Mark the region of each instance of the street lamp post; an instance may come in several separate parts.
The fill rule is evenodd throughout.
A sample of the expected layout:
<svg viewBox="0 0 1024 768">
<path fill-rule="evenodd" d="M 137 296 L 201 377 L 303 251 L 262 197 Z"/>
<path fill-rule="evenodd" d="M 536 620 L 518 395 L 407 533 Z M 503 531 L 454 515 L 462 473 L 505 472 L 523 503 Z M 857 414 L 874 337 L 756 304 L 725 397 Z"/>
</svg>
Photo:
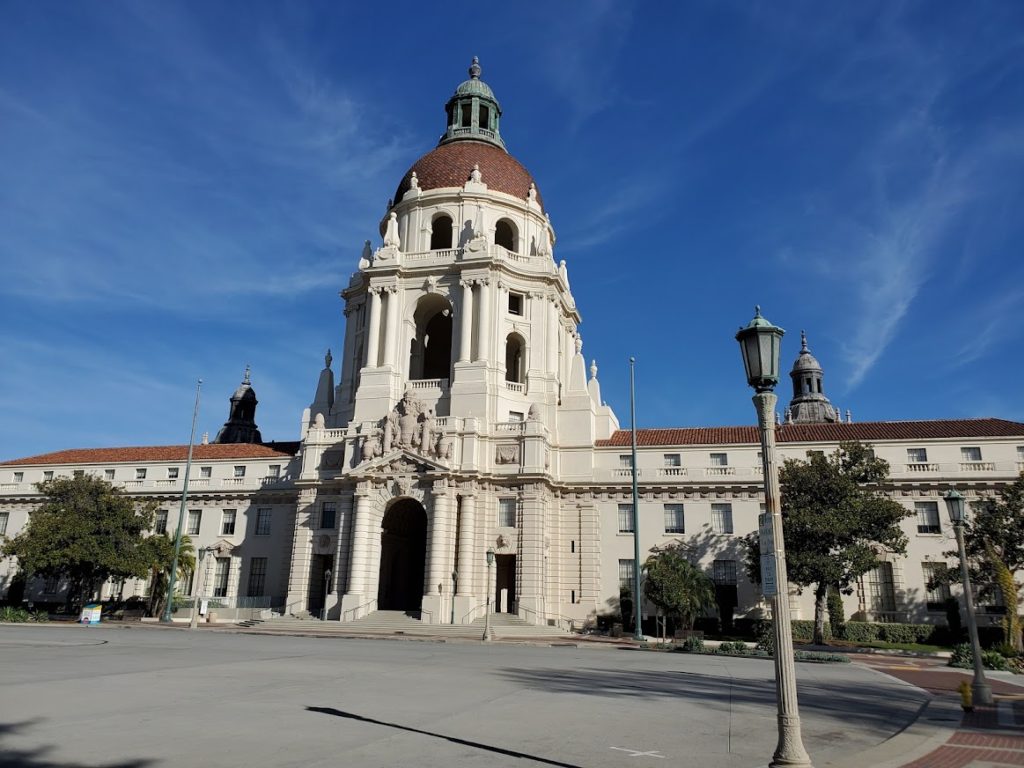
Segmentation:
<svg viewBox="0 0 1024 768">
<path fill-rule="evenodd" d="M 485 626 L 482 638 L 483 642 L 491 642 L 493 639 L 491 628 L 491 597 L 493 592 L 492 585 L 492 572 L 495 556 L 493 548 L 489 548 L 486 552 L 487 566 L 487 577 L 486 584 L 487 594 L 485 620 Z"/>
<path fill-rule="evenodd" d="M 637 437 L 635 411 L 635 378 L 634 374 L 635 358 L 630 356 L 630 404 L 631 426 L 631 468 L 632 490 L 633 544 L 634 549 L 633 588 L 634 639 L 638 641 L 644 641 L 644 636 L 642 632 L 641 613 L 642 598 L 640 590 L 641 581 L 640 566 L 640 557 L 638 499 Z"/>
<path fill-rule="evenodd" d="M 982 655 L 978 633 L 969 572 L 962 528 L 966 518 L 966 498 L 954 489 L 950 489 L 944 496 L 950 519 L 953 524 L 958 547 L 969 633 L 974 665 L 974 675 L 972 685 L 972 699 L 975 704 L 993 705 L 992 690 L 985 677 Z"/>
<path fill-rule="evenodd" d="M 803 745 L 797 696 L 783 530 L 780 503 L 780 494 L 775 452 L 775 409 L 777 398 L 773 391 L 779 380 L 780 341 L 785 332 L 762 317 L 757 306 L 754 319 L 735 335 L 741 349 L 748 384 L 756 391 L 753 400 L 757 412 L 761 446 L 766 514 L 761 526 L 762 556 L 762 589 L 764 596 L 771 598 L 775 652 L 774 660 L 777 706 L 778 740 L 770 768 L 811 768 L 811 761 Z"/>
<path fill-rule="evenodd" d="M 327 568 L 324 573 L 324 601 L 321 616 L 321 621 L 326 621 L 327 611 L 327 600 L 330 592 L 332 572 L 330 568 Z"/>
</svg>

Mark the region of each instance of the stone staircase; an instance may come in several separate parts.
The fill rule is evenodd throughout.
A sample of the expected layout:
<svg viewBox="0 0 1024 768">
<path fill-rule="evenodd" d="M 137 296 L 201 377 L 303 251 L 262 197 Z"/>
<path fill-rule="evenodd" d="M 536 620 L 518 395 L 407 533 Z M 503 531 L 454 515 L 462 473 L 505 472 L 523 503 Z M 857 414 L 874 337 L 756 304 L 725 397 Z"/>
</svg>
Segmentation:
<svg viewBox="0 0 1024 768">
<path fill-rule="evenodd" d="M 275 633 L 286 634 L 306 631 L 319 635 L 402 636 L 482 639 L 486 621 L 482 616 L 469 624 L 460 625 L 442 624 L 427 624 L 401 611 L 376 611 L 352 622 L 325 621 L 309 618 L 305 619 L 285 617 L 268 619 L 248 627 L 261 633 Z M 526 639 L 555 640 L 572 638 L 571 634 L 557 627 L 531 625 L 516 615 L 497 613 L 491 616 L 492 637 L 503 640 Z"/>
</svg>

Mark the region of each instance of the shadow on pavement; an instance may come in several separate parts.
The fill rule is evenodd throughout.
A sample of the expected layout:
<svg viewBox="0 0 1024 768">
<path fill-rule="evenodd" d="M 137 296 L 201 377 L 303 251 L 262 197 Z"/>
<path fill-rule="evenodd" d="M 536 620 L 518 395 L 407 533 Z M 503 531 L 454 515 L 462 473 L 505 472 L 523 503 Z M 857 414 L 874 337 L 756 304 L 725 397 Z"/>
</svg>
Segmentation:
<svg viewBox="0 0 1024 768">
<path fill-rule="evenodd" d="M 727 672 L 715 675 L 673 671 L 619 671 L 603 669 L 576 670 L 505 668 L 497 672 L 507 680 L 530 689 L 559 694 L 563 693 L 620 698 L 653 699 L 657 698 L 688 699 L 705 708 L 719 708 L 725 713 L 739 702 L 764 708 L 766 715 L 774 716 L 776 704 L 774 680 L 758 681 L 730 677 Z M 886 685 L 858 679 L 830 686 L 814 681 L 800 681 L 797 689 L 802 713 L 834 717 L 846 723 L 873 729 L 898 730 L 916 718 L 920 703 L 929 698 L 928 694 L 903 685 Z"/>
<path fill-rule="evenodd" d="M 499 754 L 562 768 L 583 768 L 575 765 L 496 746 L 431 732 L 395 723 L 391 723 L 329 707 L 306 706 L 307 711 L 330 715 L 369 724 L 381 726 L 418 734 L 447 741 L 453 743 Z"/>
<path fill-rule="evenodd" d="M 0 723 L 0 764 L 6 768 L 86 768 L 86 763 L 59 761 L 48 758 L 47 754 L 53 750 L 53 746 L 44 746 L 27 749 L 12 748 L 6 741 L 12 736 L 27 730 L 42 721 L 37 719 L 16 723 Z M 100 764 L 105 768 L 142 768 L 156 764 L 156 761 L 148 759 L 140 759 Z M 94 762 L 89 766 L 96 766 Z"/>
</svg>

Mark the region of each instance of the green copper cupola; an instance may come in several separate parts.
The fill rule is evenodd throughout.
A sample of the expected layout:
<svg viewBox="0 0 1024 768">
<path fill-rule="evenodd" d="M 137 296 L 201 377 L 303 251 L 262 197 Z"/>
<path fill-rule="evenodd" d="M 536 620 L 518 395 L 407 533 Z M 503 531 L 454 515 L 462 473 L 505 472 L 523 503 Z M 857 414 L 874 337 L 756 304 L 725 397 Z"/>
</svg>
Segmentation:
<svg viewBox="0 0 1024 768">
<path fill-rule="evenodd" d="M 501 108 L 490 87 L 480 79 L 481 69 L 478 57 L 474 56 L 468 71 L 470 78 L 459 85 L 446 104 L 447 129 L 439 144 L 444 144 L 459 140 L 474 140 L 488 142 L 505 149 L 499 128 Z"/>
</svg>

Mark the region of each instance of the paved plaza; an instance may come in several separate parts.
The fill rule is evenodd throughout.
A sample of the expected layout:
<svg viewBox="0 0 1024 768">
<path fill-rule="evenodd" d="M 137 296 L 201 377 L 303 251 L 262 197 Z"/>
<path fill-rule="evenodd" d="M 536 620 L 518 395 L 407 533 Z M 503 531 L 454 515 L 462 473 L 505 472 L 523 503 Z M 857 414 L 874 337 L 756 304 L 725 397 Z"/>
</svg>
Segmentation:
<svg viewBox="0 0 1024 768">
<path fill-rule="evenodd" d="M 766 764 L 776 742 L 773 665 L 765 661 L 597 648 L 264 636 L 173 629 L 2 626 L 0 630 L 0 671 L 4 692 L 0 702 L 0 752 L 5 766 L 470 766 L 757 766 Z M 817 766 L 845 760 L 884 741 L 913 721 L 929 696 L 918 689 L 859 665 L 799 665 L 798 674 L 806 744 Z"/>
</svg>

